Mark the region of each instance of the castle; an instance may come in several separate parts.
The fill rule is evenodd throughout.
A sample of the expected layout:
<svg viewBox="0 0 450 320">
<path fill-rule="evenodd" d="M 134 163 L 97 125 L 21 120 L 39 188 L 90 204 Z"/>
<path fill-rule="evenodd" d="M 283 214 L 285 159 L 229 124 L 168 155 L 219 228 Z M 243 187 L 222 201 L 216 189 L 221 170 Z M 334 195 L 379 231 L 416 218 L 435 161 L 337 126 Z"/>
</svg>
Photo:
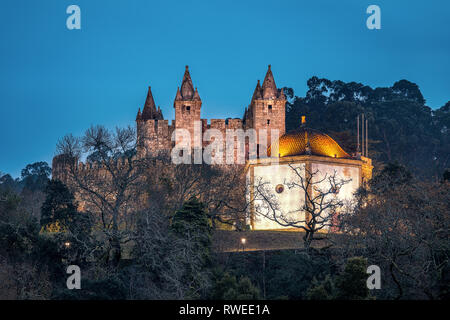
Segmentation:
<svg viewBox="0 0 450 320">
<path fill-rule="evenodd" d="M 207 119 L 201 119 L 201 112 L 202 102 L 198 90 L 194 86 L 187 66 L 182 80 L 181 87 L 178 87 L 174 101 L 175 117 L 171 124 L 163 116 L 161 109 L 156 107 L 150 86 L 149 88 L 143 110 L 139 108 L 136 119 L 138 144 L 137 155 L 144 156 L 162 151 L 169 151 L 177 144 L 171 139 L 175 129 L 184 129 L 188 131 L 192 140 L 190 146 L 195 146 L 195 137 L 209 129 L 218 129 L 224 137 L 227 129 L 238 130 L 256 129 L 258 142 L 260 129 L 267 130 L 267 142 L 271 139 L 271 131 L 276 129 L 281 137 L 285 132 L 285 110 L 286 98 L 282 89 L 277 89 L 270 64 L 262 84 L 258 81 L 249 106 L 245 110 L 243 118 L 227 119 L 211 119 L 209 124 Z M 194 127 L 195 123 L 201 123 L 201 131 L 197 133 Z M 203 143 L 202 148 L 207 144 Z"/>
<path fill-rule="evenodd" d="M 201 114 L 202 101 L 198 91 L 194 86 L 187 66 L 180 86 L 177 90 L 174 102 L 175 118 L 170 125 L 164 118 L 161 109 L 156 107 L 150 86 L 143 109 L 139 109 L 136 117 L 137 135 L 137 158 L 151 158 L 159 153 L 171 153 L 179 143 L 178 130 L 188 133 L 190 150 L 197 148 L 206 149 L 211 141 L 203 141 L 203 133 L 213 128 L 221 136 L 227 136 L 229 131 L 254 131 L 252 145 L 256 144 L 255 157 L 249 151 L 250 141 L 241 141 L 245 151 L 245 164 L 242 168 L 246 180 L 245 185 L 248 195 L 242 194 L 248 205 L 248 223 L 252 230 L 290 229 L 289 222 L 283 226 L 278 223 L 277 216 L 284 217 L 284 221 L 291 219 L 306 224 L 310 218 L 304 210 L 306 196 L 313 198 L 321 188 L 329 188 L 326 183 L 332 175 L 336 175 L 349 181 L 330 196 L 343 201 L 352 201 L 355 192 L 371 178 L 373 166 L 367 155 L 367 125 L 366 129 L 366 144 L 362 143 L 362 147 L 354 153 L 347 153 L 330 137 L 324 133 L 307 127 L 303 116 L 301 127 L 287 133 L 285 129 L 285 112 L 286 98 L 282 88 L 278 90 L 269 64 L 262 86 L 258 80 L 249 106 L 245 110 L 243 118 L 227 119 L 202 119 Z M 62 154 L 52 160 L 53 177 L 71 185 L 68 173 L 67 158 Z M 102 164 L 84 164 L 76 159 L 71 159 L 78 171 L 94 179 L 103 175 Z M 276 205 L 271 218 L 268 213 L 262 215 L 257 209 L 268 208 L 267 197 L 258 198 L 257 190 L 262 181 Z M 304 181 L 312 177 L 312 173 L 318 173 L 310 181 L 316 187 L 303 190 L 290 187 L 298 179 Z M 231 143 L 236 160 L 238 140 L 235 136 Z M 227 141 L 218 142 L 223 150 Z M 364 131 L 360 135 L 364 139 Z M 296 166 L 296 172 L 291 169 Z"/>
</svg>

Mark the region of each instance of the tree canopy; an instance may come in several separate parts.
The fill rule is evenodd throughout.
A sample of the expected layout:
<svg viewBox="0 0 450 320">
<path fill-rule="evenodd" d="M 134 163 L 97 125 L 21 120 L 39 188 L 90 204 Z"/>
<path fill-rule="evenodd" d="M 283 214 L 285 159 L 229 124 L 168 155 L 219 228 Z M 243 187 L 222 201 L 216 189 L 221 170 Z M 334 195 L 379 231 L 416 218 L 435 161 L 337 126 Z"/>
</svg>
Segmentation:
<svg viewBox="0 0 450 320">
<path fill-rule="evenodd" d="M 328 133 L 348 152 L 354 152 L 356 148 L 356 117 L 362 113 L 368 121 L 369 133 L 369 155 L 376 163 L 383 164 L 396 161 L 406 166 L 422 177 L 441 177 L 444 170 L 450 166 L 450 141 L 449 137 L 450 117 L 450 101 L 436 111 L 428 107 L 418 85 L 407 80 L 399 80 L 390 87 L 380 87 L 374 88 L 357 82 L 345 82 L 338 80 L 332 81 L 325 78 L 312 77 L 307 82 L 308 90 L 304 98 L 296 96 L 291 88 L 284 88 L 288 98 L 286 109 L 286 127 L 288 131 L 299 127 L 302 115 L 306 116 L 308 125 Z"/>
</svg>

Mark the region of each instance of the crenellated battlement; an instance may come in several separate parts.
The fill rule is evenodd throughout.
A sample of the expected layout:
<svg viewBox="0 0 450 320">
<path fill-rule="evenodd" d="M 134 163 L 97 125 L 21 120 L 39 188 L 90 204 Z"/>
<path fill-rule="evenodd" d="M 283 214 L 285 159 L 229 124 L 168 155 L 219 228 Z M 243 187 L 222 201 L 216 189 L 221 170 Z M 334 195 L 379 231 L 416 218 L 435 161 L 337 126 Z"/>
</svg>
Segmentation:
<svg viewBox="0 0 450 320">
<path fill-rule="evenodd" d="M 137 122 L 138 156 L 145 156 L 148 152 L 156 153 L 162 150 L 169 150 L 171 147 L 171 136 L 174 129 L 172 125 L 169 125 L 169 120 L 163 120 L 150 119 L 146 120 L 138 120 Z"/>
<path fill-rule="evenodd" d="M 243 129 L 243 120 L 239 118 L 229 118 L 225 119 L 212 119 L 210 120 L 210 124 L 208 126 L 209 129 L 217 129 L 221 130 L 232 129 Z"/>
<path fill-rule="evenodd" d="M 141 130 L 144 130 L 146 134 L 163 135 L 168 135 L 168 134 L 171 130 L 171 126 L 169 126 L 169 121 L 167 120 L 158 120 L 150 119 L 148 120 L 141 120 L 138 122 L 138 126 L 141 126 Z"/>
<path fill-rule="evenodd" d="M 82 161 L 74 157 L 66 155 L 58 155 L 53 158 L 52 165 L 52 178 L 59 180 L 68 185 L 72 185 L 70 180 L 74 172 L 79 177 L 84 177 L 97 178 L 101 176 L 106 177 L 104 176 L 110 175 L 109 170 L 112 168 L 118 171 L 129 166 L 128 165 L 129 159 L 125 157 L 119 158 L 114 160 L 111 159 L 110 169 L 107 168 L 106 163 L 99 161 Z M 113 160 L 113 165 L 111 166 Z"/>
</svg>

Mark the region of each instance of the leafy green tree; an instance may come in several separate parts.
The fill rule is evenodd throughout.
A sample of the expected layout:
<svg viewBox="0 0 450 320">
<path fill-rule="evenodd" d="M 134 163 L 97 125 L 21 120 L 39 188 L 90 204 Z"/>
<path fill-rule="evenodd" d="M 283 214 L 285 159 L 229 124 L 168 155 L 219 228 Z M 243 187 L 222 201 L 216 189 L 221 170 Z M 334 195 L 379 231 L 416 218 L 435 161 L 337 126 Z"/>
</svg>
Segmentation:
<svg viewBox="0 0 450 320">
<path fill-rule="evenodd" d="M 20 195 L 22 199 L 20 204 L 21 210 L 35 217 L 38 221 L 40 218 L 40 208 L 45 198 L 44 193 L 45 188 L 49 180 L 49 177 L 51 173 L 51 169 L 46 162 L 36 162 L 28 165 L 21 171 L 21 179 L 19 183 L 21 187 Z"/>
<path fill-rule="evenodd" d="M 368 298 L 369 293 L 366 282 L 368 276 L 366 272 L 367 268 L 367 259 L 360 257 L 353 257 L 348 260 L 343 273 L 338 276 L 336 282 L 337 292 L 337 299 L 352 300 L 359 300 Z"/>
<path fill-rule="evenodd" d="M 0 260 L 1 268 L 4 272 L 1 277 L 7 278 L 10 284 L 15 288 L 16 298 L 21 299 L 36 299 L 49 298 L 51 287 L 62 281 L 63 273 L 62 257 L 57 243 L 47 238 L 39 233 L 40 230 L 39 225 L 34 217 L 22 211 L 21 200 L 20 196 L 10 191 L 0 190 Z"/>
<path fill-rule="evenodd" d="M 201 257 L 205 264 L 209 263 L 210 255 L 210 249 L 212 238 L 212 231 L 211 222 L 206 212 L 203 204 L 199 202 L 196 198 L 192 198 L 192 199 L 184 203 L 183 207 L 175 213 L 172 219 L 171 227 L 175 235 L 186 240 L 193 240 L 197 249 L 201 252 Z"/>
<path fill-rule="evenodd" d="M 76 218 L 77 214 L 77 209 L 75 204 L 73 195 L 61 181 L 57 180 L 50 180 L 45 190 L 46 197 L 41 209 L 41 217 L 40 221 L 41 227 L 48 231 L 68 231 Z"/>
<path fill-rule="evenodd" d="M 51 174 L 51 169 L 47 162 L 37 162 L 27 165 L 21 172 L 21 177 L 24 184 L 24 188 L 34 191 L 35 190 L 43 190 L 47 183 Z"/>
<path fill-rule="evenodd" d="M 266 282 L 266 297 L 269 299 L 277 299 L 284 298 L 296 300 L 299 299 L 306 299 L 306 293 L 314 277 L 319 278 L 323 278 L 327 274 L 332 273 L 330 261 L 326 254 L 322 254 L 313 250 L 308 254 L 284 250 L 271 253 L 267 259 L 265 272 Z M 250 275 L 255 268 L 253 267 L 246 272 Z M 261 281 L 258 281 L 261 285 Z"/>
<path fill-rule="evenodd" d="M 188 283 L 192 290 L 188 295 L 192 297 L 200 297 L 206 294 L 207 287 L 209 286 L 210 270 L 212 265 L 211 256 L 212 229 L 210 220 L 205 209 L 204 205 L 195 198 L 190 198 L 192 199 L 184 203 L 182 208 L 176 212 L 171 221 L 171 229 L 174 236 L 182 244 L 177 250 L 181 249 L 179 257 L 184 265 L 183 282 Z"/>
<path fill-rule="evenodd" d="M 107 278 L 95 280 L 87 279 L 82 280 L 82 286 L 80 290 L 67 290 L 67 288 L 62 288 L 58 290 L 55 290 L 52 296 L 52 299 L 57 300 L 122 300 L 126 299 L 126 285 L 119 278 L 113 277 L 107 277 Z"/>
<path fill-rule="evenodd" d="M 326 275 L 325 279 L 322 281 L 318 281 L 315 277 L 313 280 L 310 287 L 307 292 L 306 296 L 308 300 L 331 300 L 335 299 L 337 294 L 335 284 L 333 280 L 330 275 Z"/>
<path fill-rule="evenodd" d="M 382 194 L 396 187 L 396 186 L 406 184 L 411 182 L 413 178 L 409 170 L 402 165 L 397 162 L 389 163 L 377 174 L 373 178 L 370 182 L 371 193 Z"/>
<path fill-rule="evenodd" d="M 13 192 L 18 193 L 19 193 L 22 188 L 19 179 L 13 179 L 11 175 L 9 174 L 0 174 L 0 190 Z"/>
<path fill-rule="evenodd" d="M 446 170 L 443 175 L 443 180 L 446 181 L 450 181 L 450 170 Z"/>
<path fill-rule="evenodd" d="M 58 243 L 59 250 L 66 260 L 79 265 L 84 264 L 89 260 L 93 258 L 92 253 L 99 251 L 99 242 L 92 233 L 92 223 L 89 214 L 77 211 L 77 207 L 73 195 L 65 185 L 60 180 L 50 180 L 45 190 L 46 198 L 41 208 L 41 218 L 40 220 L 41 230 L 45 231 L 43 237 L 47 237 L 48 241 Z"/>
<path fill-rule="evenodd" d="M 440 134 L 439 145 L 438 149 L 436 153 L 436 157 L 435 161 L 439 169 L 446 169 L 450 167 L 450 100 L 446 104 L 434 112 L 435 123 Z"/>
<path fill-rule="evenodd" d="M 260 291 L 257 287 L 252 284 L 251 280 L 247 277 L 241 277 L 238 282 L 235 276 L 231 275 L 228 273 L 224 273 L 217 279 L 214 285 L 212 293 L 212 298 L 219 300 L 255 300 L 260 299 Z"/>
<path fill-rule="evenodd" d="M 356 142 L 356 116 L 363 113 L 369 124 L 369 156 L 377 163 L 385 163 L 397 161 L 409 168 L 414 168 L 421 176 L 437 178 L 450 163 L 450 122 L 450 103 L 435 111 L 425 105 L 425 101 L 418 85 L 406 80 L 397 81 L 390 87 L 371 88 L 360 83 L 351 82 L 347 83 L 339 80 L 333 81 L 324 78 L 312 77 L 307 81 L 308 89 L 305 97 L 294 97 L 288 100 L 286 107 L 286 127 L 288 131 L 298 128 L 301 116 L 306 115 L 308 126 L 330 133 L 344 148 L 348 152 L 354 152 L 356 147 L 345 140 L 341 141 L 341 137 L 339 133 L 348 131 Z"/>
</svg>

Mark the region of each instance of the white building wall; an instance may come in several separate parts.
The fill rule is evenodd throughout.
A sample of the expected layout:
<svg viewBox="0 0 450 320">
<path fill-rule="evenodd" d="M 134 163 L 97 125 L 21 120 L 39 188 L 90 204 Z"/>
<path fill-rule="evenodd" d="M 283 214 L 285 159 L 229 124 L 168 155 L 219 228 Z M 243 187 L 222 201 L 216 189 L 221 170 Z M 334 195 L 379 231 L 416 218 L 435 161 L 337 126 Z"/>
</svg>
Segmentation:
<svg viewBox="0 0 450 320">
<path fill-rule="evenodd" d="M 314 177 L 313 182 L 322 180 L 325 176 L 330 177 L 336 172 L 336 181 L 345 180 L 351 180 L 340 188 L 339 192 L 335 195 L 328 195 L 325 200 L 329 200 L 329 198 L 334 197 L 340 200 L 343 200 L 344 203 L 350 203 L 354 198 L 354 194 L 359 187 L 361 178 L 360 175 L 360 168 L 353 166 L 348 166 L 338 165 L 319 163 L 312 163 L 311 168 L 312 172 L 318 171 L 318 174 Z M 319 189 L 325 192 L 331 187 L 329 180 L 327 179 L 316 185 Z M 329 212 L 324 212 L 323 217 L 331 213 Z"/>
<path fill-rule="evenodd" d="M 323 179 L 323 177 L 333 175 L 336 171 L 336 178 L 346 180 L 352 179 L 348 183 L 344 184 L 338 194 L 338 197 L 343 200 L 351 200 L 355 191 L 359 188 L 360 180 L 361 180 L 360 173 L 360 168 L 353 166 L 349 166 L 338 165 L 319 163 L 311 163 L 311 171 L 314 172 L 318 169 L 318 173 L 314 180 L 317 181 Z M 320 187 L 325 188 L 331 186 L 327 179 L 320 184 Z"/>
<path fill-rule="evenodd" d="M 255 166 L 254 169 L 254 182 L 255 186 L 262 182 L 268 182 L 264 189 L 267 190 L 267 195 L 273 196 L 275 200 L 279 205 L 277 212 L 278 215 L 282 214 L 289 219 L 304 220 L 304 214 L 302 210 L 304 200 L 304 196 L 303 192 L 300 188 L 296 187 L 289 189 L 287 183 L 300 181 L 293 169 L 286 164 L 273 164 L 275 165 Z M 276 222 L 264 217 L 259 214 L 254 214 L 254 229 L 257 230 L 283 229 L 288 228 L 282 226 Z M 272 213 L 273 212 L 266 202 L 260 199 L 256 199 L 254 204 L 256 212 Z M 278 184 L 282 184 L 284 187 L 284 191 L 278 194 L 275 189 Z M 304 163 L 294 164 L 301 168 L 302 175 L 304 175 Z"/>
<path fill-rule="evenodd" d="M 294 181 L 300 183 L 299 178 L 288 164 L 275 164 L 271 165 L 262 165 L 253 167 L 254 173 L 253 185 L 256 186 L 262 182 L 267 183 L 266 187 L 267 195 L 273 197 L 273 203 L 278 203 L 277 214 L 284 215 L 289 220 L 304 220 L 304 213 L 302 209 L 304 202 L 304 194 L 302 189 L 298 187 L 288 188 L 287 184 Z M 311 172 L 319 171 L 313 180 L 318 181 L 326 175 L 333 175 L 336 170 L 336 179 L 351 179 L 347 184 L 343 185 L 336 197 L 345 201 L 352 201 L 354 192 L 359 188 L 361 178 L 360 176 L 361 172 L 358 166 L 317 163 L 311 162 Z M 283 229 L 289 228 L 282 226 L 276 222 L 264 217 L 259 213 L 273 213 L 268 204 L 257 195 L 254 203 L 255 210 L 254 221 L 254 230 L 260 230 Z M 330 187 L 328 180 L 326 180 L 316 186 L 325 189 Z M 298 163 L 294 166 L 300 166 L 303 178 L 305 175 L 305 163 Z M 281 193 L 277 193 L 275 189 L 278 184 L 282 184 L 285 190 Z M 250 180 L 251 169 L 247 174 L 247 185 L 250 185 L 251 179 Z"/>
</svg>

